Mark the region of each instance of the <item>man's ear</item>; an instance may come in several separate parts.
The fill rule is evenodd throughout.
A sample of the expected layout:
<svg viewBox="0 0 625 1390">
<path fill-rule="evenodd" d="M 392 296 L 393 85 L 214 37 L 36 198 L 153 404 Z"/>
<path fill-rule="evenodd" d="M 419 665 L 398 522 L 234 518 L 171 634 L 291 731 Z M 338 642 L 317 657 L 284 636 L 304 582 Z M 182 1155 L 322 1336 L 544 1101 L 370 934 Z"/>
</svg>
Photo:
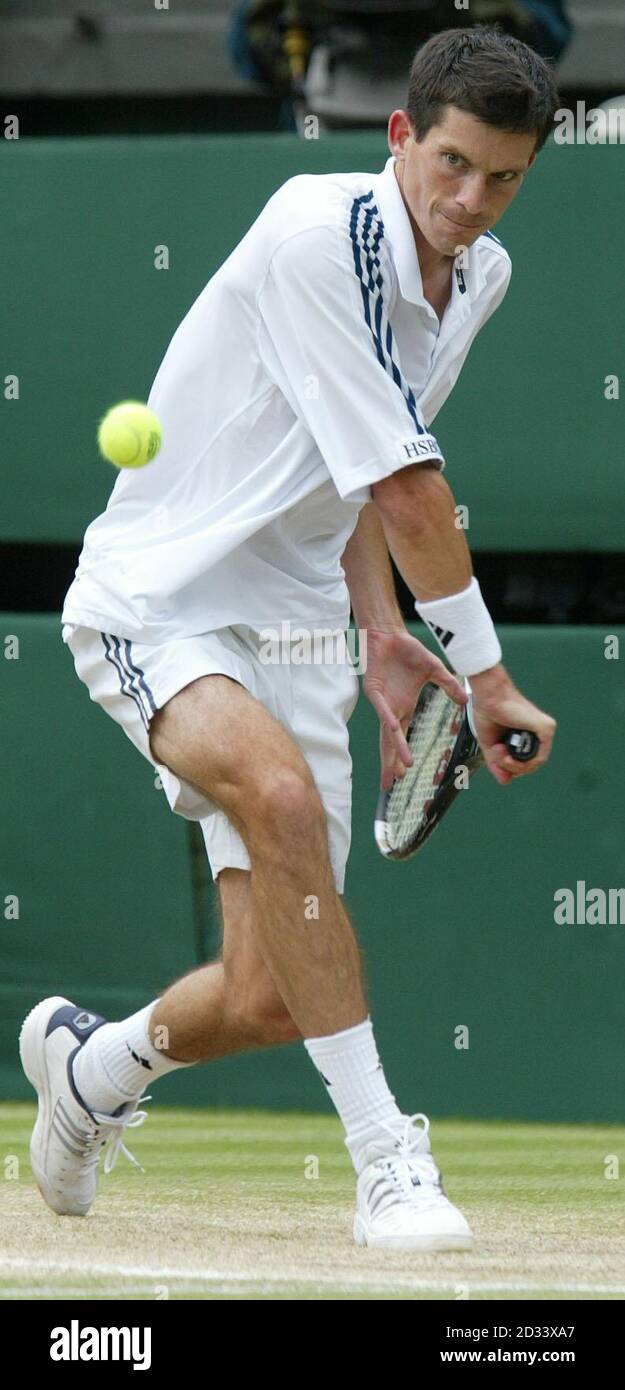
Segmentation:
<svg viewBox="0 0 625 1390">
<path fill-rule="evenodd" d="M 412 128 L 408 113 L 403 109 L 399 108 L 390 114 L 388 124 L 388 140 L 389 148 L 396 158 L 400 158 L 404 156 L 407 143 L 412 136 Z"/>
</svg>

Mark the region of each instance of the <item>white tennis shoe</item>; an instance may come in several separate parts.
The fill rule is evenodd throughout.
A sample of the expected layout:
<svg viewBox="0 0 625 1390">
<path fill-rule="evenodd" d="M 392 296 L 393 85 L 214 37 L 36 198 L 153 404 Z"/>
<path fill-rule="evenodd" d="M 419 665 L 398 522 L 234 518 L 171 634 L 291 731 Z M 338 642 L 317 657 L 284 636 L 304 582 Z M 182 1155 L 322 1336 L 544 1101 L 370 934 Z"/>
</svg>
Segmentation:
<svg viewBox="0 0 625 1390">
<path fill-rule="evenodd" d="M 404 1130 L 398 1141 L 396 1131 L 386 1123 L 381 1126 L 395 1139 L 394 1152 L 387 1141 L 371 1142 L 365 1151 L 368 1162 L 357 1178 L 357 1205 L 353 1231 L 356 1244 L 399 1250 L 439 1251 L 469 1249 L 472 1245 L 472 1234 L 466 1219 L 445 1195 L 440 1174 L 430 1150 L 428 1117 L 419 1113 L 406 1118 Z M 416 1121 L 423 1121 L 423 1128 L 417 1127 Z"/>
<path fill-rule="evenodd" d="M 143 1124 L 148 1112 L 136 1110 L 141 1098 L 119 1107 L 112 1115 L 89 1110 L 75 1086 L 71 1067 L 72 1059 L 95 1030 L 107 1021 L 101 1015 L 79 1008 L 63 997 L 51 997 L 38 1004 L 24 1020 L 19 1039 L 20 1055 L 25 1073 L 38 1095 L 38 1114 L 30 1142 L 31 1165 L 40 1191 L 47 1204 L 59 1215 L 86 1216 L 96 1194 L 98 1165 L 101 1151 L 106 1145 L 103 1167 L 106 1174 L 112 1170 L 121 1151 L 136 1167 L 141 1168 L 122 1142 L 123 1130 Z"/>
</svg>

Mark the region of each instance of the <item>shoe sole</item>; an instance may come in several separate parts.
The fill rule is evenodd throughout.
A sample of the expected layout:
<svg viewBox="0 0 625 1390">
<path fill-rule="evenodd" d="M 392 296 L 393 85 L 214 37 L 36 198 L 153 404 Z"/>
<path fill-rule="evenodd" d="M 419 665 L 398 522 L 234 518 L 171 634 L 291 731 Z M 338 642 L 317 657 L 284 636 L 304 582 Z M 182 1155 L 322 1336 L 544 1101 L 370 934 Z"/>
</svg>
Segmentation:
<svg viewBox="0 0 625 1390">
<path fill-rule="evenodd" d="M 354 1218 L 353 1235 L 355 1243 L 361 1247 L 380 1248 L 401 1251 L 414 1251 L 429 1252 L 470 1250 L 473 1246 L 473 1237 L 471 1233 L 425 1233 L 421 1235 L 403 1236 L 377 1236 L 370 1233 L 362 1217 L 357 1212 Z"/>
<path fill-rule="evenodd" d="M 50 1122 L 51 1101 L 47 1062 L 45 1054 L 45 1043 L 46 1031 L 50 1018 L 57 1009 L 64 1006 L 75 1007 L 70 1000 L 62 996 L 48 997 L 32 1009 L 23 1022 L 19 1039 L 19 1049 L 23 1070 L 38 1096 L 38 1112 L 30 1143 L 30 1162 L 37 1186 L 46 1204 L 58 1215 L 86 1216 L 88 1209 L 67 1211 L 59 1211 L 58 1200 L 53 1194 L 40 1161 L 42 1143 Z"/>
</svg>

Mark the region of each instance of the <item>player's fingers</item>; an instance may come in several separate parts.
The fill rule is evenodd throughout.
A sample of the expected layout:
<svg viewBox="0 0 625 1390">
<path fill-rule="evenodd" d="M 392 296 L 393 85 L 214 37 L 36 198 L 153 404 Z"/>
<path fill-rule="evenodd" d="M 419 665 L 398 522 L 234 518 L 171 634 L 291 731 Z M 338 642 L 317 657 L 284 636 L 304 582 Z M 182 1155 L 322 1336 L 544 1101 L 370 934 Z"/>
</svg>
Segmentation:
<svg viewBox="0 0 625 1390">
<path fill-rule="evenodd" d="M 526 765 L 529 771 L 535 771 L 546 763 L 550 756 L 556 730 L 556 721 L 549 717 L 545 722 L 544 726 L 540 728 L 537 732 L 539 740 L 539 747 L 536 756 Z"/>
<path fill-rule="evenodd" d="M 379 692 L 374 692 L 370 698 L 383 727 L 390 748 L 394 750 L 402 765 L 408 767 L 412 765 L 412 758 L 405 735 L 405 729 L 408 725 L 409 719 L 401 720 L 394 713 L 383 695 Z"/>
<path fill-rule="evenodd" d="M 412 766 L 413 760 L 403 729 L 401 728 L 393 733 L 393 739 L 397 757 L 401 766 L 406 769 Z"/>
<path fill-rule="evenodd" d="M 396 754 L 388 726 L 382 723 L 380 727 L 380 753 L 381 775 L 380 786 L 383 791 L 390 790 L 395 776 Z"/>
<path fill-rule="evenodd" d="M 381 692 L 377 690 L 373 690 L 369 692 L 369 698 L 382 725 L 386 726 L 391 732 L 400 727 L 400 720 L 393 712 L 390 706 Z"/>
<path fill-rule="evenodd" d="M 532 774 L 538 771 L 547 761 L 550 755 L 555 729 L 555 721 L 550 721 L 551 727 L 540 733 L 538 750 L 534 757 L 526 762 L 520 762 L 513 757 L 505 744 L 494 745 L 498 751 L 498 762 L 500 767 L 515 777 Z"/>
<path fill-rule="evenodd" d="M 488 770 L 494 778 L 500 785 L 504 786 L 513 780 L 513 774 L 505 769 L 500 764 L 499 756 L 496 752 L 496 748 L 503 748 L 505 752 L 505 745 L 496 745 L 489 749 L 482 749 L 483 754 Z"/>
<path fill-rule="evenodd" d="M 380 789 L 385 792 L 390 790 L 394 780 L 393 773 L 393 764 L 390 758 L 384 755 L 381 749 L 380 776 Z"/>
<path fill-rule="evenodd" d="M 441 687 L 454 702 L 460 705 L 465 705 L 468 701 L 468 696 L 461 682 L 444 665 L 440 659 L 433 657 L 433 665 L 429 671 L 426 679 Z"/>
<path fill-rule="evenodd" d="M 381 723 L 379 737 L 380 771 L 380 786 L 382 791 L 388 791 L 392 784 L 392 774 L 393 760 L 389 746 L 385 726 Z"/>
<path fill-rule="evenodd" d="M 385 791 L 390 790 L 395 780 L 402 780 L 407 771 L 407 767 L 399 758 L 393 750 L 390 750 L 381 760 L 381 780 L 380 782 L 381 790 Z"/>
<path fill-rule="evenodd" d="M 404 777 L 408 769 L 412 764 L 412 757 L 409 751 L 407 755 L 401 756 L 396 749 L 394 758 L 393 771 L 394 777 L 401 779 Z"/>
<path fill-rule="evenodd" d="M 531 775 L 537 771 L 543 766 L 546 759 L 539 756 L 525 762 L 514 759 L 504 745 L 502 753 L 498 760 L 498 764 L 500 768 L 509 773 L 513 777 L 517 777 Z"/>
<path fill-rule="evenodd" d="M 401 779 L 413 762 L 413 758 L 400 725 L 395 731 L 387 730 L 388 762 L 391 772 L 391 783 L 394 778 Z"/>
<path fill-rule="evenodd" d="M 407 735 L 411 722 L 411 716 L 407 716 L 400 721 L 401 738 L 396 732 L 394 739 L 396 760 L 396 766 L 395 775 L 399 777 L 403 777 L 408 769 L 413 766 L 414 758 L 407 740 Z"/>
<path fill-rule="evenodd" d="M 499 773 L 503 775 L 507 782 L 536 771 L 542 763 L 537 757 L 525 763 L 513 758 L 504 743 L 499 743 L 492 746 L 489 751 L 492 760 L 491 771 L 496 767 Z"/>
<path fill-rule="evenodd" d="M 534 757 L 526 762 L 522 762 L 514 758 L 508 748 L 502 741 L 491 746 L 491 753 L 496 750 L 498 765 L 514 777 L 531 775 L 539 770 L 547 762 L 550 755 L 556 728 L 556 721 L 549 716 L 543 715 L 539 721 L 525 722 L 522 717 L 514 719 L 511 727 L 526 727 L 532 730 L 538 739 L 538 748 Z"/>
<path fill-rule="evenodd" d="M 412 764 L 413 760 L 400 723 L 397 719 L 397 728 L 391 730 L 387 723 L 382 722 L 380 732 L 381 790 L 389 790 L 396 778 L 402 778 L 407 770 Z"/>
</svg>

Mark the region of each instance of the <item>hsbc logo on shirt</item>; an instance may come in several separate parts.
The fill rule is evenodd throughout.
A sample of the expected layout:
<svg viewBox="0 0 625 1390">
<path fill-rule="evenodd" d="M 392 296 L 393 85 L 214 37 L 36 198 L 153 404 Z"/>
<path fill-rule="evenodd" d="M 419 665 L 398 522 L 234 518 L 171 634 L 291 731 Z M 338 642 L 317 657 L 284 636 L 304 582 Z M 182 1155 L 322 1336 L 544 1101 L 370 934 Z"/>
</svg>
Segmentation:
<svg viewBox="0 0 625 1390">
<path fill-rule="evenodd" d="M 399 446 L 401 456 L 408 462 L 418 460 L 425 457 L 438 457 L 443 464 L 443 456 L 435 437 L 430 435 L 425 435 L 404 443 Z"/>
</svg>

